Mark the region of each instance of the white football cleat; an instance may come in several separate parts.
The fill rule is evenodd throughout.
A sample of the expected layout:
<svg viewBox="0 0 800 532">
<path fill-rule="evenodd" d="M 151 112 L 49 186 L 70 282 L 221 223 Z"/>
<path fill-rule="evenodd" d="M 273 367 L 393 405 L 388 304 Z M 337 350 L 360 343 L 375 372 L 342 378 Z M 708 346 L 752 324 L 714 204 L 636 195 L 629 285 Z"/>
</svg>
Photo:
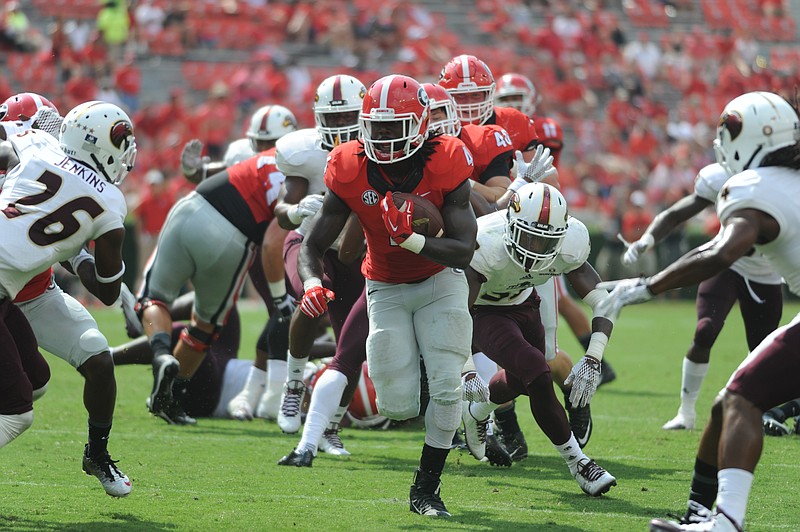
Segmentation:
<svg viewBox="0 0 800 532">
<path fill-rule="evenodd" d="M 338 423 L 330 423 L 328 427 L 324 432 L 321 438 L 317 449 L 322 452 L 336 456 L 351 456 L 350 452 L 346 450 L 339 435 L 340 430 L 341 430 Z"/>
<path fill-rule="evenodd" d="M 665 430 L 693 430 L 695 427 L 696 416 L 693 414 L 687 415 L 680 411 L 679 411 L 675 418 L 665 423 L 661 428 Z"/>
<path fill-rule="evenodd" d="M 464 435 L 467 447 L 475 459 L 481 460 L 485 457 L 487 428 L 489 423 L 489 416 L 481 420 L 475 418 L 470 409 L 473 403 L 471 402 L 463 401 L 462 406 L 462 419 L 464 426 Z"/>
<path fill-rule="evenodd" d="M 578 462 L 577 466 L 577 470 L 574 477 L 583 491 L 589 495 L 597 497 L 609 491 L 611 487 L 616 485 L 616 478 L 601 467 L 592 460 L 585 458 Z"/>
<path fill-rule="evenodd" d="M 284 390 L 281 399 L 281 404 L 277 419 L 278 424 L 282 431 L 289 434 L 293 434 L 299 431 L 301 424 L 301 406 L 305 395 L 306 389 L 304 382 L 301 380 L 289 380 L 284 386 Z"/>
<path fill-rule="evenodd" d="M 117 461 L 113 460 L 107 452 L 103 455 L 93 456 L 88 455 L 89 446 L 86 443 L 82 464 L 83 471 L 88 475 L 94 475 L 100 482 L 107 494 L 113 497 L 124 497 L 130 494 L 132 490 L 132 484 L 128 477 L 118 469 L 116 465 Z"/>
<path fill-rule="evenodd" d="M 682 524 L 672 521 L 661 519 L 650 520 L 649 527 L 650 532 L 678 532 L 682 531 L 697 532 L 742 532 L 742 528 L 738 527 L 734 521 L 721 511 L 717 510 L 709 520 L 703 522 Z"/>
</svg>

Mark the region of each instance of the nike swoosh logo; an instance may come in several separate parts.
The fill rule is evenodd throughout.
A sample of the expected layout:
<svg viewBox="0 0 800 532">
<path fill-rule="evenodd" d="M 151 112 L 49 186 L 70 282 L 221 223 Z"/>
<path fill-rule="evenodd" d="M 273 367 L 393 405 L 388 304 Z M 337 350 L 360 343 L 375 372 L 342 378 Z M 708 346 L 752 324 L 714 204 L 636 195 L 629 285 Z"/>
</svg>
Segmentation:
<svg viewBox="0 0 800 532">
<path fill-rule="evenodd" d="M 418 195 L 422 197 L 429 195 L 432 192 L 428 191 L 427 192 L 420 194 Z"/>
</svg>

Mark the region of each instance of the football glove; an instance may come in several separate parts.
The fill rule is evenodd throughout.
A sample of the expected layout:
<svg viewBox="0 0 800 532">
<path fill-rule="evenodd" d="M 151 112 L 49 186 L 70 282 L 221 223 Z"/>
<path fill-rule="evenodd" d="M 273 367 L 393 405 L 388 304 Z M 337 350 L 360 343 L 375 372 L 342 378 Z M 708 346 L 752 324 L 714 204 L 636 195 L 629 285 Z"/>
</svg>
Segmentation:
<svg viewBox="0 0 800 532">
<path fill-rule="evenodd" d="M 386 228 L 390 236 L 395 243 L 399 245 L 406 241 L 413 233 L 412 224 L 414 207 L 412 201 L 406 201 L 402 207 L 402 211 L 397 208 L 394 202 L 391 191 L 389 191 L 381 202 L 382 217 Z"/>
<path fill-rule="evenodd" d="M 296 307 L 295 301 L 293 299 L 289 294 L 284 294 L 284 295 L 273 300 L 277 310 L 277 316 L 278 320 L 290 320 L 293 313 Z"/>
<path fill-rule="evenodd" d="M 517 177 L 521 177 L 529 183 L 538 182 L 550 176 L 557 175 L 557 171 L 553 164 L 553 158 L 550 154 L 550 150 L 539 143 L 536 149 L 534 156 L 529 163 L 525 163 L 522 152 L 516 150 L 515 155 L 517 170 Z"/>
<path fill-rule="evenodd" d="M 181 170 L 185 176 L 192 176 L 202 169 L 204 162 L 204 158 L 202 157 L 203 143 L 197 139 L 193 139 L 186 143 L 182 151 L 180 160 L 181 164 Z"/>
<path fill-rule="evenodd" d="M 323 196 L 319 194 L 310 194 L 301 199 L 299 203 L 290 207 L 287 213 L 287 216 L 292 223 L 298 225 L 306 218 L 314 215 L 322 207 L 323 201 Z"/>
<path fill-rule="evenodd" d="M 596 289 L 610 290 L 609 294 L 606 296 L 597 304 L 595 314 L 599 313 L 604 316 L 612 316 L 616 318 L 623 307 L 629 305 L 642 303 L 648 301 L 653 298 L 653 294 L 648 290 L 646 278 L 641 277 L 611 281 L 607 281 L 601 282 L 596 285 Z"/>
<path fill-rule="evenodd" d="M 564 383 L 567 386 L 571 386 L 571 390 L 569 398 L 570 403 L 575 407 L 581 408 L 589 404 L 601 380 L 601 365 L 599 360 L 590 355 L 586 355 L 576 364 L 573 367 Z"/>
<path fill-rule="evenodd" d="M 334 292 L 320 285 L 316 285 L 306 289 L 300 304 L 300 309 L 307 317 L 314 319 L 324 314 L 327 310 L 327 303 L 335 298 Z"/>
<path fill-rule="evenodd" d="M 620 259 L 623 265 L 631 265 L 637 262 L 642 254 L 652 248 L 655 242 L 653 237 L 650 233 L 646 233 L 639 239 L 632 243 L 627 242 L 622 236 L 618 234 L 618 238 L 625 244 L 626 250 Z"/>
</svg>

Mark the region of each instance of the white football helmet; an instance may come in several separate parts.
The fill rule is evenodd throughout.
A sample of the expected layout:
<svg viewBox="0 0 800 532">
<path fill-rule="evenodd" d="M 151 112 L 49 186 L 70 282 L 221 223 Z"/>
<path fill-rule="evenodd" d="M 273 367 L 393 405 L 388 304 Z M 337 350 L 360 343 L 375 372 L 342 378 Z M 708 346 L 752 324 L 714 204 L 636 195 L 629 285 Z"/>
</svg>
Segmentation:
<svg viewBox="0 0 800 532">
<path fill-rule="evenodd" d="M 77 160 L 95 170 L 113 184 L 120 184 L 134 165 L 137 151 L 132 123 L 128 115 L 116 105 L 101 101 L 90 101 L 78 105 L 65 116 L 61 126 L 59 138 L 61 148 L 69 157 Z"/>
<path fill-rule="evenodd" d="M 321 136 L 323 146 L 328 150 L 340 144 L 357 138 L 359 130 L 358 118 L 366 92 L 364 84 L 354 77 L 347 75 L 334 75 L 323 80 L 317 88 L 313 107 L 316 127 Z"/>
<path fill-rule="evenodd" d="M 794 108 L 781 96 L 768 92 L 750 92 L 735 98 L 726 105 L 719 119 L 714 147 L 717 162 L 724 168 L 728 175 L 732 176 L 747 169 L 758 167 L 765 156 L 782 148 L 796 144 L 800 138 L 800 121 Z"/>
<path fill-rule="evenodd" d="M 507 209 L 507 221 L 504 236 L 505 247 L 510 258 L 527 272 L 532 271 L 536 272 L 545 270 L 552 265 L 559 252 L 567 230 L 568 213 L 566 200 L 556 188 L 543 183 L 529 183 L 520 188 L 512 197 Z"/>
<path fill-rule="evenodd" d="M 276 140 L 286 134 L 297 130 L 297 121 L 294 115 L 288 108 L 278 105 L 268 105 L 260 108 L 253 113 L 246 135 L 250 141 L 250 145 L 254 153 L 258 153 L 256 142 Z"/>
</svg>

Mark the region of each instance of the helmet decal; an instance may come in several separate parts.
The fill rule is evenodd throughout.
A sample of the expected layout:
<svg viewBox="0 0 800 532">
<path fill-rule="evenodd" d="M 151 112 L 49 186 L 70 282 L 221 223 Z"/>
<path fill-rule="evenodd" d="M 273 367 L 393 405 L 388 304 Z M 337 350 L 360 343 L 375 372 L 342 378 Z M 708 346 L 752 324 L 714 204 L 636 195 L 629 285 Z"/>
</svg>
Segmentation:
<svg viewBox="0 0 800 532">
<path fill-rule="evenodd" d="M 718 125 L 718 128 L 723 128 L 727 129 L 731 136 L 731 140 L 735 140 L 741 133 L 743 128 L 743 120 L 741 114 L 737 111 L 731 111 L 729 112 L 724 112 L 720 117 Z"/>
</svg>

